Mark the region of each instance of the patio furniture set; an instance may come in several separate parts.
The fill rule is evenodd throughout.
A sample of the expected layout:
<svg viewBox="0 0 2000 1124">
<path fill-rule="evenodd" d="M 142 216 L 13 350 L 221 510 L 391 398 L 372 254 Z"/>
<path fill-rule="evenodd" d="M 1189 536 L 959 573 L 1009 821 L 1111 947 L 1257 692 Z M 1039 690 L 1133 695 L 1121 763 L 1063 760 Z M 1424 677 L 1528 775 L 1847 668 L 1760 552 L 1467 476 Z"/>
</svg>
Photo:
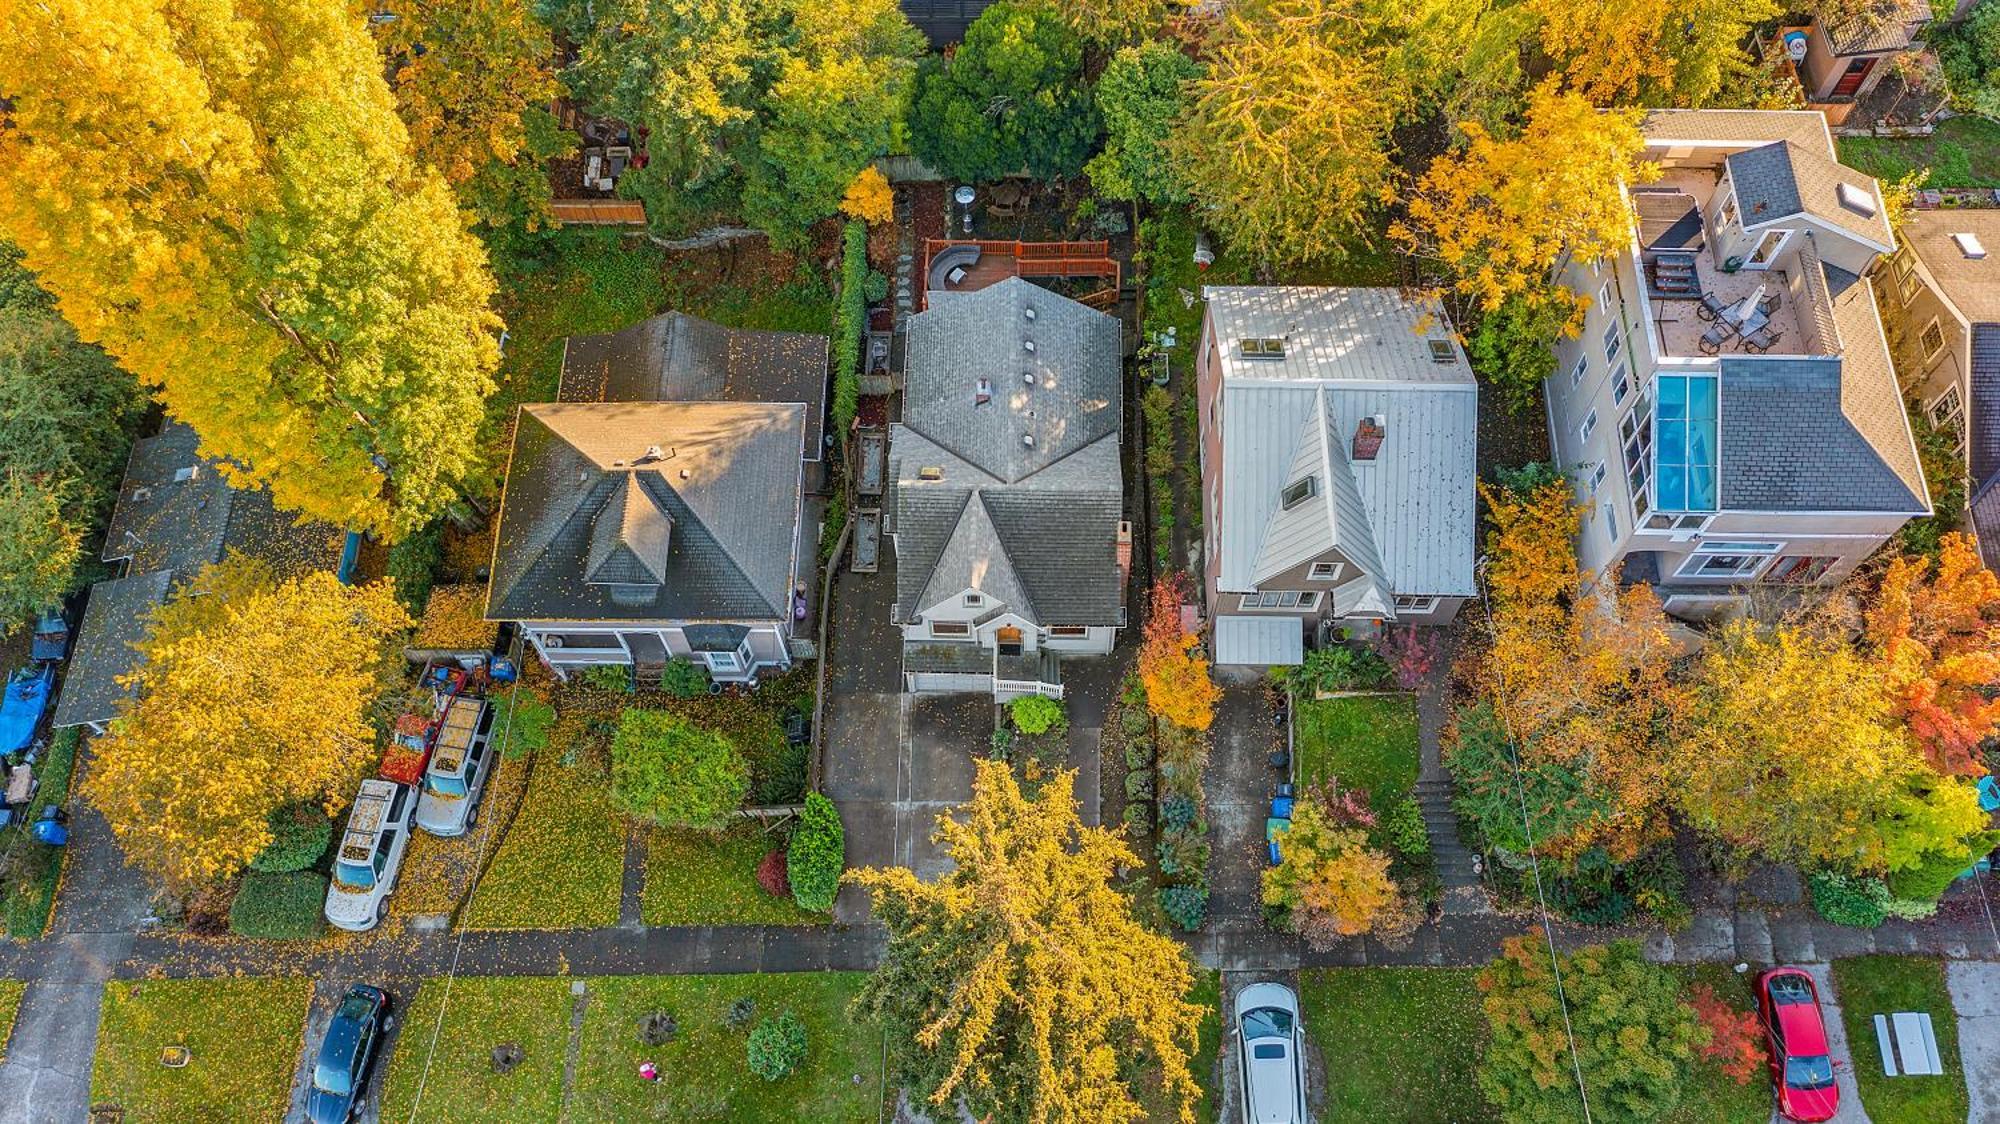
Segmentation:
<svg viewBox="0 0 2000 1124">
<path fill-rule="evenodd" d="M 1783 291 L 1762 286 L 1738 302 L 1726 302 L 1712 293 L 1703 293 L 1695 313 L 1700 320 L 1713 324 L 1699 340 L 1700 351 L 1708 355 L 1716 355 L 1731 338 L 1740 336 L 1742 350 L 1757 354 L 1766 353 L 1783 338 L 1783 332 L 1770 326 L 1770 318 L 1780 306 Z"/>
</svg>

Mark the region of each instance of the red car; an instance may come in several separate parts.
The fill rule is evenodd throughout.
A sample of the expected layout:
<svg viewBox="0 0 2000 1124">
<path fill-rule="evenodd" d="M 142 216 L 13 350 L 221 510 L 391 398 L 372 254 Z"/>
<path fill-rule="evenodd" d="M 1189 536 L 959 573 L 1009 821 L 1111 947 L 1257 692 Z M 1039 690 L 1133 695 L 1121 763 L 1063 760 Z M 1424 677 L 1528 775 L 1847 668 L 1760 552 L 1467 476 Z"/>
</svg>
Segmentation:
<svg viewBox="0 0 2000 1124">
<path fill-rule="evenodd" d="M 1809 973 L 1794 967 L 1777 967 L 1761 973 L 1756 982 L 1757 1001 L 1769 1046 L 1771 1072 L 1776 1090 L 1779 1113 L 1787 1120 L 1810 1123 L 1831 1120 L 1838 1108 L 1839 1098 L 1815 985 Z"/>
</svg>

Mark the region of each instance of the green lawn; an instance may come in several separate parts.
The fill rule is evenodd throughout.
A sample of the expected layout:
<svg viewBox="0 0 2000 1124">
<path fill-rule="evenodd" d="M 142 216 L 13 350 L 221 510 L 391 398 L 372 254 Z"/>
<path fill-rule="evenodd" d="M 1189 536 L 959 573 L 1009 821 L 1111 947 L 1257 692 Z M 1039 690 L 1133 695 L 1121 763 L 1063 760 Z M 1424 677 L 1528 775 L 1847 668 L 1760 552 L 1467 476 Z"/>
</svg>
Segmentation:
<svg viewBox="0 0 2000 1124">
<path fill-rule="evenodd" d="M 1478 969 L 1410 968 L 1327 968 L 1301 971 L 1300 991 L 1307 1036 L 1326 1066 L 1327 1102 L 1318 1117 L 1322 1124 L 1404 1122 L 1466 1122 L 1490 1119 L 1474 1075 L 1485 1029 L 1476 984 Z"/>
<path fill-rule="evenodd" d="M 1968 1094 L 1958 1052 L 1956 1022 L 1941 961 L 1921 958 L 1880 955 L 1836 961 L 1832 967 L 1834 982 L 1864 1107 L 1875 1124 L 1958 1124 L 1968 1119 Z M 1943 1074 L 1938 1076 L 1886 1078 L 1882 1073 L 1872 1015 L 1915 1010 L 1932 1014 Z"/>
<path fill-rule="evenodd" d="M 0 980 L 0 1058 L 4 1058 L 26 986 L 24 982 L 15 980 Z"/>
<path fill-rule="evenodd" d="M 851 1017 L 849 1003 L 867 976 L 860 972 L 609 978 L 591 981 L 576 1083 L 565 1121 L 716 1120 L 825 1122 L 876 1121 L 885 1097 L 881 1077 L 882 1037 L 872 1024 Z M 747 1030 L 731 1030 L 722 1021 L 730 1005 L 744 996 L 754 1001 L 754 1021 L 790 1010 L 806 1025 L 809 1052 L 803 1067 L 786 1078 L 770 1083 L 749 1072 L 746 1057 Z M 638 1020 L 656 1011 L 671 1014 L 679 1024 L 678 1037 L 663 1047 L 646 1047 L 637 1036 Z M 661 1070 L 661 1080 L 650 1084 L 637 1077 L 639 1063 L 650 1060 Z"/>
<path fill-rule="evenodd" d="M 594 752 L 580 751 L 565 765 L 564 726 L 559 723 L 548 748 L 536 755 L 523 801 L 488 869 L 462 912 L 462 924 L 469 928 L 506 929 L 594 928 L 616 924 L 619 914 L 626 831 L 626 818 L 612 803 L 609 779 L 601 758 Z"/>
<path fill-rule="evenodd" d="M 1720 1065 L 1698 1058 L 1692 1079 L 1683 1086 L 1681 1103 L 1675 1112 L 1666 1118 L 1665 1124 L 1762 1124 L 1771 1118 L 1772 1097 L 1767 1070 L 1759 1068 L 1748 1083 L 1738 1084 L 1722 1073 Z M 1748 973 L 1740 976 L 1723 963 L 1673 967 L 1685 987 L 1698 983 L 1707 984 L 1715 994 L 1743 1012 L 1756 1010 Z"/>
<path fill-rule="evenodd" d="M 244 979 L 115 981 L 106 985 L 90 1090 L 92 1103 L 122 1106 L 126 1124 L 154 1121 L 222 1121 L 279 1120 L 286 1112 L 295 1067 L 301 1054 L 304 1022 L 312 991 L 311 979 Z M 163 1046 L 186 1045 L 192 1058 L 185 1067 L 171 1068 L 160 1064 Z"/>
<path fill-rule="evenodd" d="M 763 834 L 754 822 L 743 822 L 719 833 L 692 831 L 654 831 L 648 844 L 642 913 L 645 925 L 748 924 L 808 925 L 827 923 L 828 916 L 799 909 L 789 899 L 781 900 L 766 893 L 757 882 L 754 872 L 765 854 L 782 843 L 777 837 Z"/>
<path fill-rule="evenodd" d="M 447 984 L 441 980 L 427 981 L 403 1013 L 401 1030 L 382 1083 L 381 1120 L 407 1121 L 416 1107 L 426 1124 L 496 1121 L 555 1121 L 558 1117 L 572 1006 L 569 979 L 557 977 L 527 978 L 459 978 Z M 519 1046 L 526 1057 L 506 1075 L 493 1072 L 491 1050 L 502 1043 Z"/>
<path fill-rule="evenodd" d="M 1931 137 L 1905 138 L 1838 137 L 1837 150 L 1843 163 L 1882 179 L 1896 179 L 1914 168 L 1929 167 L 1932 173 L 1924 186 L 1930 188 L 2000 187 L 2000 123 L 1966 115 L 1943 121 Z"/>
<path fill-rule="evenodd" d="M 36 939 L 45 933 L 60 883 L 67 848 L 50 847 L 22 837 L 14 845 L 22 849 L 21 860 L 0 904 L 9 938 Z M 46 757 L 35 771 L 40 785 L 21 821 L 24 825 L 36 821 L 46 806 L 66 803 L 80 741 L 79 728 L 69 728 L 57 734 Z"/>
<path fill-rule="evenodd" d="M 1372 803 L 1377 809 L 1412 789 L 1419 773 L 1419 747 L 1415 697 L 1407 695 L 1345 697 L 1303 702 L 1296 708 L 1299 775 L 1306 784 L 1336 776 L 1344 784 L 1367 789 Z"/>
</svg>

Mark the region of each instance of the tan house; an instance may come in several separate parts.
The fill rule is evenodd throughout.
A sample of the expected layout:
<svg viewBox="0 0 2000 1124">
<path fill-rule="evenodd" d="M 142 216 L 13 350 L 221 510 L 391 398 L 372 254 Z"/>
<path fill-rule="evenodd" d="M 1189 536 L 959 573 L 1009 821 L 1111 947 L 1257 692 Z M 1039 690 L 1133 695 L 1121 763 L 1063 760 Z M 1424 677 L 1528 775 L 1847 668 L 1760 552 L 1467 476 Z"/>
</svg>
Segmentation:
<svg viewBox="0 0 2000 1124">
<path fill-rule="evenodd" d="M 1874 279 L 1885 313 L 1899 321 L 1902 371 L 1907 389 L 1933 424 L 1955 428 L 1970 478 L 1972 522 L 1988 567 L 2000 571 L 2000 448 L 2000 261 L 1991 256 L 2000 243 L 2000 210 L 1954 209 L 1913 212 L 1903 226 L 1903 246 L 1877 268 Z"/>
<path fill-rule="evenodd" d="M 1203 567 L 1217 663 L 1256 666 L 1298 664 L 1306 642 L 1335 625 L 1370 630 L 1384 623 L 1448 622 L 1474 590 L 1477 389 L 1469 364 L 1436 302 L 1415 302 L 1388 288 L 1210 286 L 1202 291 L 1206 304 L 1197 363 L 1204 511 Z"/>
<path fill-rule="evenodd" d="M 1807 102 L 1818 104 L 1851 103 L 1869 94 L 1884 78 L 1894 57 L 1921 46 L 1920 35 L 1934 16 L 1928 0 L 1891 0 L 1893 7 L 1872 19 L 1857 16 L 1831 22 L 1819 19 L 1802 28 L 1781 28 L 1777 43 L 1781 51 L 1788 37 L 1802 35 L 1806 44 L 1805 56 L 1796 67 Z"/>
<path fill-rule="evenodd" d="M 1553 451 L 1590 511 L 1578 536 L 1578 560 L 1589 569 L 1655 585 L 1670 613 L 1698 619 L 1740 605 L 1756 587 L 1835 583 L 1912 517 L 1929 514 L 1930 502 L 1867 274 L 1896 245 L 1876 180 L 1838 163 L 1824 116 L 1811 111 L 1654 111 L 1644 118 L 1645 158 L 1664 167 L 1660 180 L 1630 189 L 1634 218 L 1630 242 L 1607 261 L 1572 264 L 1564 281 L 1592 304 L 1580 338 L 1556 342 L 1557 372 L 1544 384 Z"/>
</svg>

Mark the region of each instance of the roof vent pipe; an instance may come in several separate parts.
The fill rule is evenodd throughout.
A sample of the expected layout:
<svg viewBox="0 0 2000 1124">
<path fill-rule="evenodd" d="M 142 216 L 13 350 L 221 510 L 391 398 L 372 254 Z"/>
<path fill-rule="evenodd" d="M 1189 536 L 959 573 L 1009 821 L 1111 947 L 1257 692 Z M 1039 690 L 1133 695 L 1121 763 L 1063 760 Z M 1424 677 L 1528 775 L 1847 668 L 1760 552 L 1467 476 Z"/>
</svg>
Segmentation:
<svg viewBox="0 0 2000 1124">
<path fill-rule="evenodd" d="M 1037 313 L 1032 305 L 1023 307 L 1023 318 L 1028 321 L 1035 321 Z"/>
<path fill-rule="evenodd" d="M 1035 440 L 1033 434 L 1022 434 L 1022 446 L 1032 448 L 1035 444 Z"/>
<path fill-rule="evenodd" d="M 1023 371 L 1022 380 L 1025 385 L 1032 386 L 1036 384 L 1036 375 L 1031 371 Z"/>
<path fill-rule="evenodd" d="M 1023 339 L 1023 350 L 1028 353 L 1034 353 L 1036 350 L 1036 345 L 1034 341 L 1029 339 Z"/>
</svg>

